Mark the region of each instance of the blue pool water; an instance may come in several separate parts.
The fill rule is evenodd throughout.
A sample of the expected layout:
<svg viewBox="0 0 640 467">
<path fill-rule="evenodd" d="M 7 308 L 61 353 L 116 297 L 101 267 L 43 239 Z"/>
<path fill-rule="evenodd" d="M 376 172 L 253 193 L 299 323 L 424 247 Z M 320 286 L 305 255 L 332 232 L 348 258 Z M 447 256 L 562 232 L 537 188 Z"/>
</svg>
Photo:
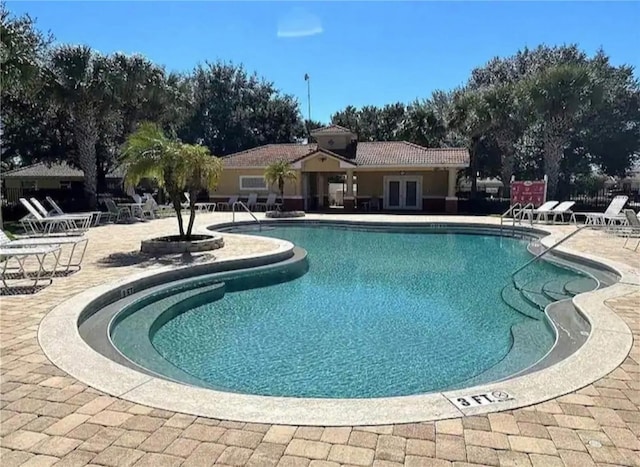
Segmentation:
<svg viewBox="0 0 640 467">
<path fill-rule="evenodd" d="M 517 355 L 512 354 L 508 366 L 510 372 L 527 367 L 542 357 L 551 347 L 555 338 L 543 320 L 530 318 L 507 305 L 501 298 L 502 288 L 510 282 L 510 273 L 531 258 L 523 240 L 481 235 L 371 232 L 320 226 L 287 226 L 265 231 L 259 234 L 288 240 L 308 251 L 309 271 L 293 281 L 252 289 L 248 278 L 245 290 L 227 293 L 221 300 L 196 305 L 162 325 L 151 337 L 153 346 L 167 361 L 211 387 L 236 392 L 275 396 L 352 398 L 408 395 L 463 386 L 467 381 L 480 382 L 485 372 L 495 379 L 501 366 L 514 345 L 512 330 L 521 337 Z M 531 277 L 562 281 L 578 277 L 576 273 L 539 261 L 527 272 Z M 119 342 L 118 327 L 126 326 L 128 317 L 113 331 L 113 341 L 126 354 L 127 342 Z"/>
</svg>

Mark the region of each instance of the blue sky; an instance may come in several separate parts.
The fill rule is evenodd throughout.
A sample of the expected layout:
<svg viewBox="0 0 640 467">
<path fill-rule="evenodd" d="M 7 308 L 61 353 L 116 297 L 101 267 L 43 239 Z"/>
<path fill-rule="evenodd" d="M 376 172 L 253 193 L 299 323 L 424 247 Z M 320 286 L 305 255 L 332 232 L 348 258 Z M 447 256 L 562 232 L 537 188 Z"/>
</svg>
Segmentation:
<svg viewBox="0 0 640 467">
<path fill-rule="evenodd" d="M 428 97 L 434 89 L 450 89 L 464 83 L 473 69 L 497 55 L 510 55 L 525 46 L 534 47 L 541 43 L 552 44 L 577 43 L 590 54 L 602 46 L 615 64 L 640 65 L 639 2 L 298 2 L 208 2 L 132 1 L 102 2 L 10 1 L 6 4 L 14 13 L 30 13 L 41 29 L 51 31 L 59 42 L 87 44 L 102 52 L 140 53 L 171 70 L 188 71 L 199 62 L 221 60 L 244 64 L 246 68 L 274 82 L 278 88 L 298 98 L 305 116 L 307 111 L 305 72 L 311 76 L 312 118 L 327 121 L 332 113 L 349 105 L 379 105 Z"/>
</svg>

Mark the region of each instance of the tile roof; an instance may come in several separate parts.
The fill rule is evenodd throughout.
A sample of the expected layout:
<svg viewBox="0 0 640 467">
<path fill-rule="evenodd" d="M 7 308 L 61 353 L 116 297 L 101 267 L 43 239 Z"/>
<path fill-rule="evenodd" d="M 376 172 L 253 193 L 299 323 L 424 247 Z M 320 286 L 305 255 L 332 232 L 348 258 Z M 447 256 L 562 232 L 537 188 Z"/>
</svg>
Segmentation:
<svg viewBox="0 0 640 467">
<path fill-rule="evenodd" d="M 315 129 L 310 132 L 312 135 L 321 134 L 326 134 L 347 133 L 354 133 L 347 128 L 343 127 L 339 125 L 330 125 L 328 126 L 322 127 Z"/>
<path fill-rule="evenodd" d="M 317 144 L 304 144 L 292 143 L 290 144 L 271 144 L 254 148 L 227 156 L 222 158 L 224 167 L 265 167 L 270 164 L 277 161 L 284 160 L 288 162 L 293 162 L 310 154 L 316 151 L 318 147 Z"/>
<path fill-rule="evenodd" d="M 427 148 L 411 143 L 404 141 L 390 141 L 388 142 L 359 142 L 357 148 L 356 161 L 357 165 L 370 166 L 383 166 L 392 165 L 397 166 L 428 165 L 440 166 L 455 165 L 469 165 L 469 151 L 465 148 Z"/>
<path fill-rule="evenodd" d="M 83 171 L 82 171 L 64 162 L 49 164 L 42 162 L 8 171 L 2 174 L 3 178 L 43 177 L 55 177 L 59 178 L 70 177 L 84 177 Z M 123 169 L 117 168 L 108 173 L 107 178 L 123 178 Z"/>
<path fill-rule="evenodd" d="M 358 142 L 355 160 L 351 161 L 360 166 L 436 166 L 469 165 L 469 151 L 465 148 L 427 148 L 404 141 L 390 141 L 388 142 Z M 318 144 L 274 144 L 262 146 L 224 157 L 223 162 L 225 167 L 263 167 L 280 160 L 285 160 L 292 163 L 309 155 L 318 150 Z"/>
</svg>

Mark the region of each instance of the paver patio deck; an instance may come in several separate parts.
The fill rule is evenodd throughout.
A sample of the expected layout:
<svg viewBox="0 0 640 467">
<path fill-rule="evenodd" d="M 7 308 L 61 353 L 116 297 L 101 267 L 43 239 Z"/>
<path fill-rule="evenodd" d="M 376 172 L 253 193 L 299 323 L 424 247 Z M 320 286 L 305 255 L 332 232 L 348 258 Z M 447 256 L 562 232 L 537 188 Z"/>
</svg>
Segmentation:
<svg viewBox="0 0 640 467">
<path fill-rule="evenodd" d="M 640 466 L 640 291 L 607 301 L 607 305 L 622 317 L 634 334 L 633 351 L 613 373 L 576 392 L 535 406 L 505 412 L 426 423 L 367 427 L 301 427 L 252 424 L 202 418 L 138 405 L 103 394 L 70 377 L 49 362 L 37 343 L 37 328 L 43 316 L 60 301 L 95 285 L 119 279 L 142 269 L 160 266 L 133 253 L 143 237 L 175 232 L 175 219 L 165 219 L 144 223 L 93 228 L 83 270 L 70 276 L 56 279 L 52 285 L 32 296 L 0 298 L 0 466 L 61 466 L 103 465 L 110 466 L 197 466 L 220 465 L 333 467 L 341 465 L 406 466 L 555 466 L 580 467 L 615 465 Z M 640 269 L 640 254 L 622 248 L 623 239 L 601 232 L 587 231 L 568 241 L 569 248 L 622 262 Z M 219 258 L 268 251 L 272 244 L 226 236 L 226 247 L 213 253 Z M 197 224 L 203 226 L 230 220 L 230 213 L 199 214 Z M 567 232 L 574 227 L 555 227 L 556 231 Z M 431 216 L 432 220 L 466 220 Z M 406 216 L 412 222 L 425 217 Z"/>
</svg>

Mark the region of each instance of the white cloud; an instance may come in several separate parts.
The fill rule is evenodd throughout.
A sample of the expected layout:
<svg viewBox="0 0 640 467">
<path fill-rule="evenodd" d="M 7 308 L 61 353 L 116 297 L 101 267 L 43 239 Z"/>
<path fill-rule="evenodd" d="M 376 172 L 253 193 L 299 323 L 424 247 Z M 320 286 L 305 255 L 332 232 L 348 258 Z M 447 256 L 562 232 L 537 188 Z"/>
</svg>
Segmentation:
<svg viewBox="0 0 640 467">
<path fill-rule="evenodd" d="M 309 36 L 320 34 L 323 32 L 321 21 L 319 17 L 312 13 L 308 12 L 301 8 L 295 8 L 282 17 L 278 22 L 277 36 L 283 38 L 293 38 Z"/>
</svg>

